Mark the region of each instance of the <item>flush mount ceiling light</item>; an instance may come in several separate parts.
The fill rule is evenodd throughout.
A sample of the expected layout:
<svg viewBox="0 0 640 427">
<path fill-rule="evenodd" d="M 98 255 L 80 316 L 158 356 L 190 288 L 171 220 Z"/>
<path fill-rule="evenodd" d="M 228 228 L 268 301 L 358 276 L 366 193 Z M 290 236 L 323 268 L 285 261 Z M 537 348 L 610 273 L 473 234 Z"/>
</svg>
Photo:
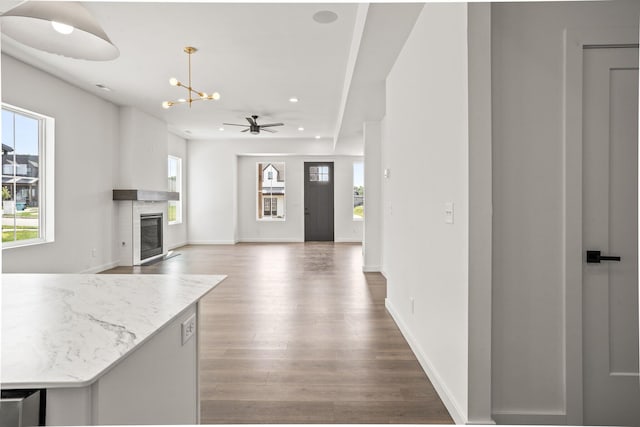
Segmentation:
<svg viewBox="0 0 640 427">
<path fill-rule="evenodd" d="M 1 30 L 5 35 L 18 42 L 39 50 L 76 59 L 99 61 L 113 60 L 119 56 L 119 50 L 110 40 L 102 28 L 85 7 L 76 2 L 46 1 L 29 1 L 19 5 L 0 16 Z"/>
<path fill-rule="evenodd" d="M 312 18 L 316 22 L 322 24 L 326 24 L 331 23 L 337 20 L 338 16 L 335 12 L 327 10 L 323 10 L 315 13 Z"/>
<path fill-rule="evenodd" d="M 199 100 L 220 100 L 220 95 L 217 91 L 209 95 L 209 94 L 195 90 L 192 86 L 191 75 L 191 55 L 198 50 L 194 47 L 188 46 L 184 48 L 184 52 L 188 54 L 188 84 L 186 86 L 175 78 L 172 77 L 169 81 L 170 85 L 185 88 L 188 92 L 188 99 L 179 99 L 176 101 L 166 101 L 162 103 L 162 107 L 166 109 L 178 104 L 188 103 L 189 107 L 191 107 L 192 102 Z M 196 97 L 192 97 L 195 93 Z"/>
</svg>

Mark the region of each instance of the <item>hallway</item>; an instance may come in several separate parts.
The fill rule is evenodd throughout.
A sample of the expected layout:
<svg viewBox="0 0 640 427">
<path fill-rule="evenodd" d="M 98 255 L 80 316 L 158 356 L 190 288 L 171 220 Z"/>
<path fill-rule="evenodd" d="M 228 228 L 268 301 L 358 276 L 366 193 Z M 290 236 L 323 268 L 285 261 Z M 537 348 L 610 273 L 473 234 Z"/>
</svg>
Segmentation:
<svg viewBox="0 0 640 427">
<path fill-rule="evenodd" d="M 150 266 L 115 268 L 108 273 L 227 274 L 228 278 L 202 301 L 200 354 L 201 412 L 203 424 L 236 423 L 453 423 L 446 410 L 397 327 L 384 307 L 386 289 L 384 277 L 378 273 L 361 273 L 361 246 L 356 244 L 312 243 L 255 244 L 244 243 L 231 246 L 187 246 L 176 251 L 181 255 Z"/>
</svg>

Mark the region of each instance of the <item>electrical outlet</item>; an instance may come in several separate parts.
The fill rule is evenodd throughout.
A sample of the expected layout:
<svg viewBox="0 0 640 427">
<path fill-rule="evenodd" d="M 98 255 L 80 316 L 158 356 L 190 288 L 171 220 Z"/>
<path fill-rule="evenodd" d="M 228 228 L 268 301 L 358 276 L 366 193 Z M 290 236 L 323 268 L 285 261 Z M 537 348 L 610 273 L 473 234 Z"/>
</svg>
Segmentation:
<svg viewBox="0 0 640 427">
<path fill-rule="evenodd" d="M 182 346 L 195 334 L 196 330 L 196 315 L 194 314 L 182 323 L 181 333 L 182 337 Z"/>
<path fill-rule="evenodd" d="M 97 249 L 95 248 L 94 247 L 91 251 L 91 255 L 94 259 L 96 257 L 97 253 Z"/>
</svg>

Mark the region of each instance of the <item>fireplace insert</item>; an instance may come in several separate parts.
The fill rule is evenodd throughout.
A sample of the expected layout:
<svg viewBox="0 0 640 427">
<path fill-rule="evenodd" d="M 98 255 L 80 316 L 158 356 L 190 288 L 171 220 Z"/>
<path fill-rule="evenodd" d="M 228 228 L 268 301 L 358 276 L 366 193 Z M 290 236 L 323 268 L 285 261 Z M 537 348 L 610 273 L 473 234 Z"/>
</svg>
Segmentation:
<svg viewBox="0 0 640 427">
<path fill-rule="evenodd" d="M 140 217 L 141 242 L 140 249 L 140 257 L 141 261 L 146 259 L 163 253 L 163 213 L 158 213 L 156 214 L 141 214 Z"/>
</svg>

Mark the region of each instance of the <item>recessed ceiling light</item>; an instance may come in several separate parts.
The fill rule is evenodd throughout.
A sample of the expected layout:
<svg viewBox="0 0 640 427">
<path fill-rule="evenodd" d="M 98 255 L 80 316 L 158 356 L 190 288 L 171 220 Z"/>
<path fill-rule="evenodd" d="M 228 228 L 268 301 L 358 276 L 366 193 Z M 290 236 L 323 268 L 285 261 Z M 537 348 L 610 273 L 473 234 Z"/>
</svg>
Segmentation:
<svg viewBox="0 0 640 427">
<path fill-rule="evenodd" d="M 109 91 L 108 92 L 112 91 L 112 89 L 102 84 L 96 84 L 95 86 L 105 91 Z"/>
<path fill-rule="evenodd" d="M 219 127 L 219 131 L 224 131 L 225 130 L 224 127 Z"/>
<path fill-rule="evenodd" d="M 288 100 L 292 103 L 296 103 L 300 100 L 296 97 L 292 97 Z"/>
<path fill-rule="evenodd" d="M 338 19 L 338 15 L 334 12 L 326 10 L 322 10 L 324 11 L 319 11 L 314 14 L 313 16 L 313 20 L 318 23 L 325 24 L 331 23 L 337 20 Z"/>
<path fill-rule="evenodd" d="M 315 139 L 319 139 L 322 137 L 320 135 L 316 135 L 315 138 Z"/>
<path fill-rule="evenodd" d="M 304 127 L 298 127 L 298 131 L 304 131 Z"/>
</svg>

